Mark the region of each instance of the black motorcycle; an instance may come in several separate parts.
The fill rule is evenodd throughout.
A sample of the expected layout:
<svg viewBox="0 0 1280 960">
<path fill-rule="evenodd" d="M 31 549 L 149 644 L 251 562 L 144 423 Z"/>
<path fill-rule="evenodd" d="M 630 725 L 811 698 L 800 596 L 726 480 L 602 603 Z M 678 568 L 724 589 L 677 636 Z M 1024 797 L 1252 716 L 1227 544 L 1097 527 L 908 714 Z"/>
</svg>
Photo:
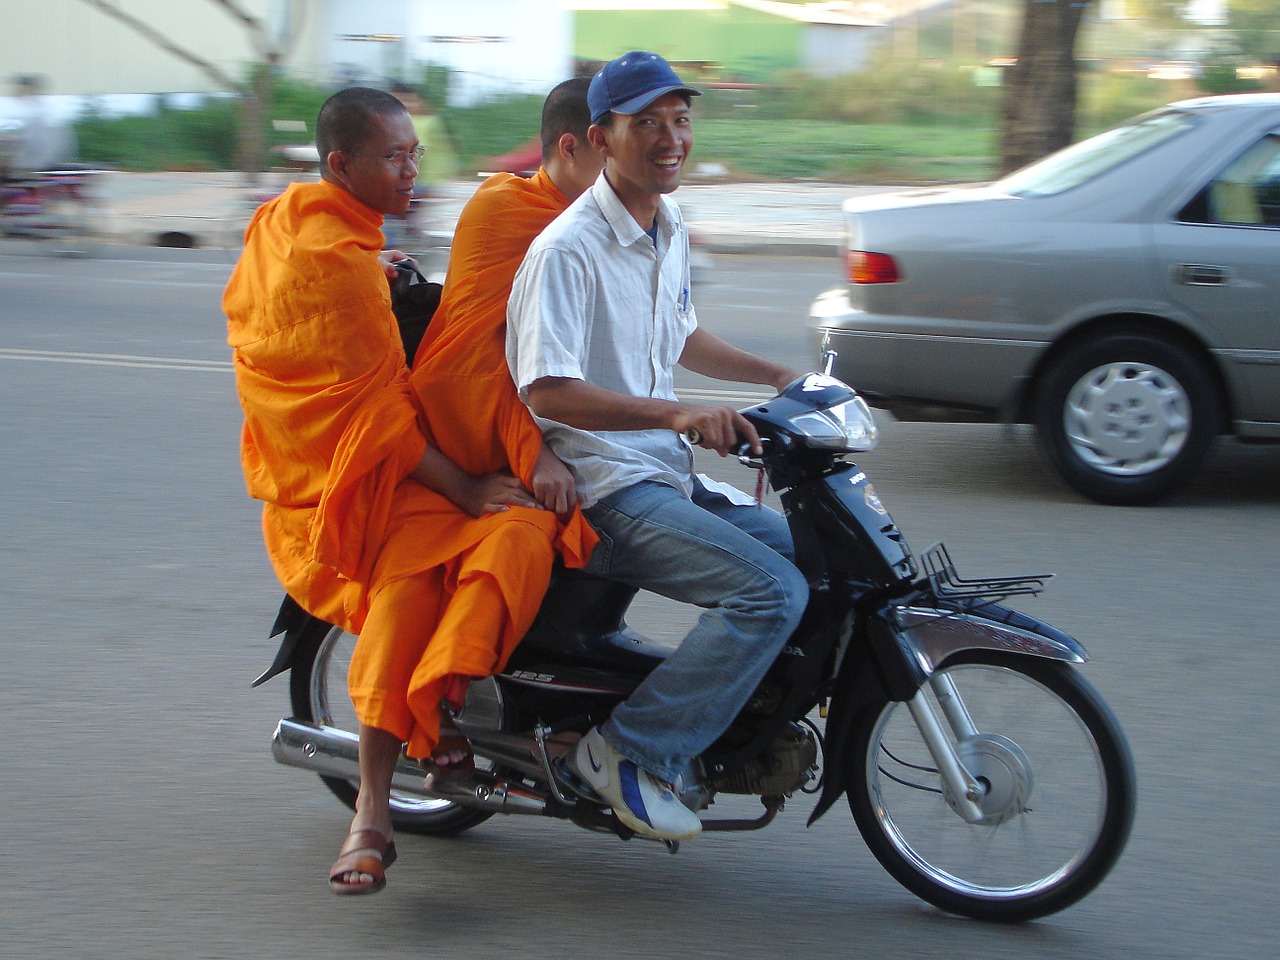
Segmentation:
<svg viewBox="0 0 1280 960">
<path fill-rule="evenodd" d="M 1087 655 L 1075 638 L 1003 604 L 1008 598 L 1039 593 L 1047 576 L 963 580 L 940 543 L 915 557 L 865 475 L 846 455 L 875 446 L 876 426 L 863 400 L 846 385 L 824 374 L 809 374 L 767 402 L 741 411 L 763 438 L 762 456 L 740 455 L 743 464 L 764 471 L 781 499 L 811 593 L 801 624 L 729 731 L 686 769 L 679 782 L 681 799 L 702 817 L 704 831 L 746 831 L 766 827 L 797 791 L 821 794 L 808 822 L 821 817 L 844 792 L 864 841 L 888 872 L 919 897 L 949 912 L 995 921 L 1024 921 L 1063 909 L 1095 889 L 1118 859 L 1130 833 L 1137 792 L 1129 746 L 1111 710 L 1075 668 Z M 573 791 L 559 769 L 576 738 L 607 715 L 669 651 L 627 627 L 624 618 L 635 589 L 574 571 L 558 570 L 535 623 L 500 676 L 473 684 L 458 724 L 473 744 L 477 770 L 424 785 L 423 769 L 406 758 L 396 768 L 392 804 L 397 831 L 439 835 L 466 831 L 497 813 L 549 816 L 630 839 L 608 806 Z M 358 778 L 356 722 L 344 681 L 355 638 L 308 615 L 287 598 L 271 634 L 282 641 L 274 663 L 254 684 L 291 669 L 292 716 L 280 721 L 272 744 L 277 761 L 316 771 L 338 798 L 353 806 Z M 720 793 L 756 795 L 765 808 L 757 819 L 716 818 L 713 804 Z"/>
</svg>

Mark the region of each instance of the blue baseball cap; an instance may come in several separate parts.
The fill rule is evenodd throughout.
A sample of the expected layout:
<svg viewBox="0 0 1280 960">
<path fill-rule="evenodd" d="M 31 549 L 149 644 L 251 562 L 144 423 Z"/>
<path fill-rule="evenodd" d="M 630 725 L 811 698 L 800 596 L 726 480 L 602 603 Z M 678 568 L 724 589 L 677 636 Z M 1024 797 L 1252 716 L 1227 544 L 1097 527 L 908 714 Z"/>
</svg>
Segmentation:
<svg viewBox="0 0 1280 960">
<path fill-rule="evenodd" d="M 641 51 L 631 51 L 607 63 L 591 80 L 588 91 L 587 100 L 592 123 L 597 123 L 608 113 L 635 114 L 660 97 L 671 92 L 680 92 L 690 96 L 700 96 L 701 92 L 683 83 L 665 59 L 657 54 Z"/>
</svg>

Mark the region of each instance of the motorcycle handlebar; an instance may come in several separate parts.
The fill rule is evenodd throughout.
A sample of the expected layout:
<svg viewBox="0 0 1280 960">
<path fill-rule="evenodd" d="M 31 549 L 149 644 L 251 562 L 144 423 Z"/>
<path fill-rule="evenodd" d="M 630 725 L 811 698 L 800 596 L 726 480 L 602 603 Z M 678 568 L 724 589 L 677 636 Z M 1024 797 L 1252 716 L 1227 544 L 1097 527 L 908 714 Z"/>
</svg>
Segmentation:
<svg viewBox="0 0 1280 960">
<path fill-rule="evenodd" d="M 736 444 L 729 453 L 739 458 L 752 456 L 751 443 L 739 432 L 736 436 Z M 702 437 L 701 432 L 692 427 L 683 432 L 685 437 L 694 447 L 700 445 Z M 762 443 L 766 441 L 762 437 Z"/>
</svg>

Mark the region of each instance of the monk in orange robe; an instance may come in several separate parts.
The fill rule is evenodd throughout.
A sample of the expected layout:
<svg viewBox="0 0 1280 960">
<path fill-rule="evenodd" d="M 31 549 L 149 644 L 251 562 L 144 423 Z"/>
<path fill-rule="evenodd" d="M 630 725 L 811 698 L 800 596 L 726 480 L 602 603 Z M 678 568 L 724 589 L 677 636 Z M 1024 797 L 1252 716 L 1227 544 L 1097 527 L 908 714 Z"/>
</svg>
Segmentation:
<svg viewBox="0 0 1280 960">
<path fill-rule="evenodd" d="M 538 499 L 563 514 L 577 506 L 566 501 L 552 503 L 552 494 L 541 486 L 547 473 L 536 469 L 541 459 L 554 457 L 542 443 L 541 432 L 517 393 L 508 368 L 505 351 L 506 306 L 516 271 L 534 238 L 594 182 L 603 167 L 603 159 L 586 139 L 591 117 L 585 96 L 590 78 L 574 78 L 557 85 L 544 102 L 541 122 L 542 168 L 529 180 L 503 172 L 488 179 L 465 206 L 455 228 L 441 301 L 414 359 L 412 381 L 426 415 L 429 439 L 451 460 L 475 475 L 506 470 L 521 478 Z"/>
<path fill-rule="evenodd" d="M 459 697 L 467 679 L 500 671 L 539 608 L 556 550 L 570 567 L 583 565 L 595 540 L 580 515 L 553 508 L 574 498 L 566 471 L 536 478 L 551 509 L 532 494 L 525 482 L 507 472 L 467 473 L 428 441 L 425 411 L 412 387 L 389 298 L 389 263 L 380 262 L 382 215 L 404 213 L 411 199 L 420 145 L 407 111 L 391 95 L 362 87 L 336 93 L 323 107 L 315 127 L 323 180 L 296 185 L 258 210 L 245 234 L 245 249 L 223 297 L 243 413 L 242 458 L 249 494 L 264 502 L 263 525 L 268 554 L 284 589 L 307 611 L 358 635 L 348 684 L 360 723 L 360 787 L 350 833 L 330 874 L 330 887 L 339 894 L 379 891 L 395 852 L 389 802 L 392 772 L 401 752 L 440 763 L 441 701 Z"/>
</svg>

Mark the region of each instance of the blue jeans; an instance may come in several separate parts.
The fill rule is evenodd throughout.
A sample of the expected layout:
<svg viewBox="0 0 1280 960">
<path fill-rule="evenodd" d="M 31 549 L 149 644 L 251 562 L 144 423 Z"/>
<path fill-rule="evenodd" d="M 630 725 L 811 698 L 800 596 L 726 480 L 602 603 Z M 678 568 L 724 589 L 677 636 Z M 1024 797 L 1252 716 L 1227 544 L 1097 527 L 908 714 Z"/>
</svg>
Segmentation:
<svg viewBox="0 0 1280 960">
<path fill-rule="evenodd" d="M 736 505 L 720 494 L 706 490 L 696 479 L 692 502 L 667 484 L 648 480 L 612 494 L 585 511 L 601 538 L 585 570 L 645 589 L 664 597 L 706 608 L 695 625 L 673 653 L 646 678 L 600 727 L 605 740 L 643 769 L 670 781 L 722 734 L 743 707 L 801 619 L 809 595 L 806 580 L 791 561 L 795 551 L 785 519 L 771 508 Z"/>
</svg>

